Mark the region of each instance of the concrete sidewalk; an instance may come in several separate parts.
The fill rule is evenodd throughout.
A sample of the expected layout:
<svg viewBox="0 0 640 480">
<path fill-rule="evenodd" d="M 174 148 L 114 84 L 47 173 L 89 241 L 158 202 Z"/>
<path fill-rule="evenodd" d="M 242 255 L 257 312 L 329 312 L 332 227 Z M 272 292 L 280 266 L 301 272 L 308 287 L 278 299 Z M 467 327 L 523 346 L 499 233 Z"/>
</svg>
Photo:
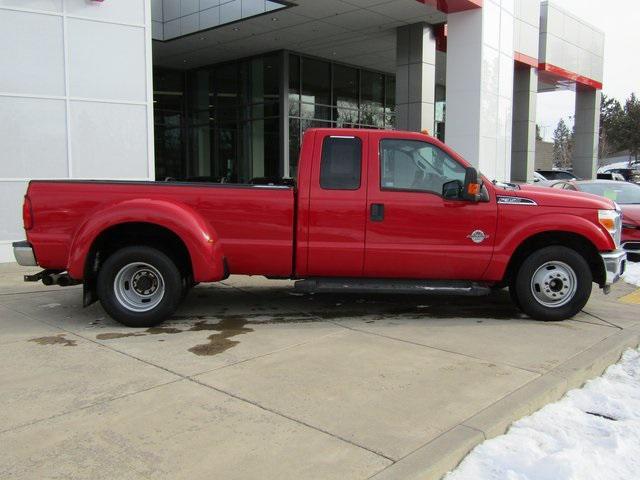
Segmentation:
<svg viewBox="0 0 640 480">
<path fill-rule="evenodd" d="M 584 312 L 569 322 L 545 323 L 528 320 L 512 307 L 505 291 L 480 299 L 345 295 L 298 296 L 292 293 L 289 283 L 234 277 L 220 285 L 196 287 L 173 319 L 157 329 L 125 329 L 108 318 L 98 304 L 82 310 L 80 286 L 63 289 L 19 282 L 25 269 L 3 265 L 0 274 L 0 478 L 209 478 L 436 479 L 455 466 L 474 445 L 505 430 L 509 424 L 602 372 L 627 347 L 640 343 L 639 306 L 616 301 L 635 289 L 620 283 L 609 297 L 596 292 Z"/>
</svg>

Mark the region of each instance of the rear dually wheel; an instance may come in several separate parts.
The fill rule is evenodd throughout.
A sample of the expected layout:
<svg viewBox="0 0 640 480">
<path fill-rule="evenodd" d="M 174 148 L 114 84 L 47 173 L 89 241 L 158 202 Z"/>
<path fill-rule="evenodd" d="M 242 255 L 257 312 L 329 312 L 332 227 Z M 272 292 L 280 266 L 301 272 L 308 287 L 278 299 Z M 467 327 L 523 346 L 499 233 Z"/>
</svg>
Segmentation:
<svg viewBox="0 0 640 480">
<path fill-rule="evenodd" d="M 174 261 L 163 252 L 154 248 L 143 246 L 131 246 L 120 249 L 108 257 L 98 273 L 97 286 L 98 296 L 105 311 L 118 322 L 131 327 L 150 327 L 160 323 L 173 314 L 183 297 L 184 287 L 184 279 Z"/>
</svg>

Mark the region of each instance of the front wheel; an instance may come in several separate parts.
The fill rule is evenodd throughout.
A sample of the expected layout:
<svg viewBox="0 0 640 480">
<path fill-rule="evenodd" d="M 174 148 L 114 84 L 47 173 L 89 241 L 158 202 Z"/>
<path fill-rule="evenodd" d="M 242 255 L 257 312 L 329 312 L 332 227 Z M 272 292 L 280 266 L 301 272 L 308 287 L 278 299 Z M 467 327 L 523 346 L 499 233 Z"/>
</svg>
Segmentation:
<svg viewBox="0 0 640 480">
<path fill-rule="evenodd" d="M 122 324 L 132 327 L 150 327 L 161 323 L 175 311 L 183 296 L 183 279 L 177 266 L 166 254 L 154 248 L 142 246 L 133 246 L 120 249 L 107 258 L 98 275 L 97 284 L 98 296 L 103 307 L 110 316 Z"/>
<path fill-rule="evenodd" d="M 563 246 L 550 246 L 533 252 L 525 260 L 520 267 L 510 289 L 514 289 L 513 297 L 517 298 L 520 307 L 526 314 L 535 319 L 547 321 L 556 321 L 568 319 L 580 312 L 587 302 L 591 294 L 593 278 L 590 268 L 584 257 L 574 250 Z"/>
</svg>

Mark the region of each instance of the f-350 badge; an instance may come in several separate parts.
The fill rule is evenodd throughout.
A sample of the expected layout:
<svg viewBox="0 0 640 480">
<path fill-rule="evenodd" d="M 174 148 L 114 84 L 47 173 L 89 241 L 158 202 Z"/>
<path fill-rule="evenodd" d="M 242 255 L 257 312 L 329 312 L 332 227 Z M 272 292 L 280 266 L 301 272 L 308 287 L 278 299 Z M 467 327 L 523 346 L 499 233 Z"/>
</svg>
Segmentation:
<svg viewBox="0 0 640 480">
<path fill-rule="evenodd" d="M 476 230 L 471 233 L 471 234 L 466 237 L 470 239 L 474 242 L 474 243 L 479 244 L 485 240 L 490 237 L 481 230 Z"/>
</svg>

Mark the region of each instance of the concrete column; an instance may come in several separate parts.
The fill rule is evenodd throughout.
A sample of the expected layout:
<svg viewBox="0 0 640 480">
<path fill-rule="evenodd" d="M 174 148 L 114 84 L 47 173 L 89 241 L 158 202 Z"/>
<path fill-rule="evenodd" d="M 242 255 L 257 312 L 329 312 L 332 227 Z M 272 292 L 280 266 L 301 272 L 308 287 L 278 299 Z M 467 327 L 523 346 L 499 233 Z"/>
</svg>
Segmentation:
<svg viewBox="0 0 640 480">
<path fill-rule="evenodd" d="M 536 131 L 536 115 L 538 75 L 536 68 L 520 66 L 514 71 L 513 125 L 511 171 L 511 180 L 521 182 L 532 182 L 535 165 Z"/>
<path fill-rule="evenodd" d="M 418 23 L 397 28 L 397 56 L 396 79 L 396 127 L 401 130 L 418 131 L 428 130 L 432 135 L 434 132 L 436 41 L 433 27 L 425 23 Z"/>
<path fill-rule="evenodd" d="M 594 179 L 596 175 L 599 140 L 600 112 L 601 98 L 601 91 L 584 87 L 578 87 L 576 93 L 575 122 L 575 142 L 573 154 L 573 162 L 574 174 L 579 177 L 585 179 Z"/>
<path fill-rule="evenodd" d="M 483 8 L 448 15 L 447 59 L 447 89 L 446 142 L 491 179 L 510 180 L 513 95 L 514 55 L 514 0 L 495 0 L 484 2 Z"/>
</svg>

